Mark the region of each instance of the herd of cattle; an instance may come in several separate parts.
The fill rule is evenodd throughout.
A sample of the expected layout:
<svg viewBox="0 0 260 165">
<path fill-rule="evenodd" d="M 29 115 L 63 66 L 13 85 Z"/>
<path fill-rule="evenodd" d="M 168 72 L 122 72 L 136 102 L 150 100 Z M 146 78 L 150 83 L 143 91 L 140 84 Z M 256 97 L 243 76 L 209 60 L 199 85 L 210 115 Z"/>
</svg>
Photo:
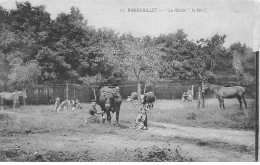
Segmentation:
<svg viewBox="0 0 260 165">
<path fill-rule="evenodd" d="M 199 86 L 198 96 L 202 97 L 198 99 L 198 105 L 200 105 L 200 101 L 202 98 L 206 90 L 210 90 L 213 91 L 220 104 L 220 108 L 225 109 L 223 98 L 237 98 L 240 104 L 240 110 L 242 107 L 242 101 L 247 109 L 247 104 L 245 98 L 246 88 L 240 86 L 226 87 L 210 84 L 205 81 L 202 85 L 202 90 Z M 102 87 L 97 95 L 96 100 L 97 104 L 101 107 L 102 111 L 107 114 L 107 120 L 110 124 L 111 120 L 111 116 L 110 112 L 116 112 L 116 120 L 118 125 L 118 123 L 120 108 L 122 102 L 122 98 L 119 91 L 120 91 L 119 87 L 114 88 L 110 88 L 105 86 L 106 87 Z M 138 92 L 133 92 L 128 97 L 127 101 L 133 102 L 131 103 L 136 106 L 139 99 L 140 99 L 143 106 L 149 108 L 149 109 L 153 108 L 153 104 L 156 99 L 154 92 L 148 92 L 143 94 L 139 96 Z M 27 98 L 26 91 L 24 90 L 22 91 L 16 91 L 11 93 L 7 92 L 0 93 L 1 105 L 2 110 L 3 106 L 6 102 L 13 102 L 13 108 L 18 107 L 22 97 L 24 100 Z M 56 98 L 55 107 L 55 111 L 59 111 L 62 109 L 68 109 L 69 106 L 71 106 L 73 110 L 81 108 L 79 99 L 73 100 L 66 100 L 60 103 L 60 98 Z M 191 90 L 187 90 L 189 91 L 183 93 L 182 100 L 185 101 L 192 101 L 193 97 L 193 86 Z M 203 103 L 204 105 L 204 98 Z"/>
<path fill-rule="evenodd" d="M 97 95 L 97 101 L 96 99 L 97 104 L 101 107 L 101 109 L 105 114 L 106 112 L 107 120 L 110 124 L 111 122 L 111 116 L 110 112 L 114 113 L 115 111 L 116 113 L 116 120 L 118 125 L 120 109 L 122 102 L 122 98 L 121 96 L 119 87 L 113 88 L 106 87 L 102 87 Z M 55 102 L 55 111 L 58 112 L 63 109 L 63 110 L 67 110 L 70 106 L 73 110 L 83 108 L 80 106 L 80 102 L 78 99 L 74 100 L 66 100 L 60 103 L 60 98 L 58 97 Z M 141 101 L 142 105 L 148 108 L 153 108 L 153 102 L 154 104 L 156 98 L 153 92 L 148 92 L 140 96 Z M 132 102 L 135 106 L 137 103 L 139 94 L 135 92 L 132 92 L 130 97 L 126 100 Z"/>
<path fill-rule="evenodd" d="M 113 88 L 106 87 L 102 87 L 97 95 L 97 103 L 101 108 L 107 115 L 107 120 L 110 124 L 111 120 L 111 116 L 110 112 L 114 113 L 115 111 L 116 113 L 116 121 L 118 125 L 119 114 L 120 112 L 120 107 L 122 102 L 122 98 L 119 91 L 120 91 L 119 87 Z M 155 101 L 155 96 L 153 92 L 149 92 L 142 95 L 141 96 L 141 103 L 145 106 L 152 108 L 153 108 L 153 104 Z M 129 96 L 127 100 L 129 101 L 133 101 L 137 102 L 138 98 L 138 94 L 136 92 L 132 92 L 131 95 L 132 96 Z"/>
<path fill-rule="evenodd" d="M 106 87 L 102 87 L 97 95 L 97 101 L 96 99 L 97 104 L 101 107 L 102 111 L 106 113 L 107 119 L 107 120 L 110 124 L 111 120 L 111 116 L 110 112 L 114 113 L 115 111 L 116 113 L 116 120 L 118 125 L 119 114 L 120 112 L 120 107 L 122 102 L 122 98 L 119 91 L 119 87 L 114 88 Z M 21 98 L 26 99 L 27 97 L 25 89 L 24 91 L 16 91 L 11 93 L 7 92 L 0 93 L 1 102 L 1 106 L 3 110 L 3 105 L 9 102 L 13 102 L 13 109 L 19 106 Z M 80 105 L 80 101 L 79 99 L 73 100 L 65 100 L 61 102 L 61 100 L 58 96 L 55 101 L 55 106 L 54 111 L 58 112 L 62 110 L 68 110 L 69 106 L 73 110 L 82 108 Z M 140 96 L 141 101 L 142 105 L 147 107 L 149 108 L 153 108 L 153 103 L 155 102 L 156 98 L 153 92 L 148 92 Z M 132 91 L 131 96 L 128 97 L 127 101 L 135 102 L 135 106 L 136 105 L 139 97 L 138 93 Z"/>
</svg>

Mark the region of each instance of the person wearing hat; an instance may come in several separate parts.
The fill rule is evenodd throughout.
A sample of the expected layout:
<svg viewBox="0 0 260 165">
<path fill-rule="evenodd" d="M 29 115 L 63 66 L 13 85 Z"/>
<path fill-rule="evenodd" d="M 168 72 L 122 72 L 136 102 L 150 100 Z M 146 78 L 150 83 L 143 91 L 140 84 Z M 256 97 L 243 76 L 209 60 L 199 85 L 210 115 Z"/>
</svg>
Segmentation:
<svg viewBox="0 0 260 165">
<path fill-rule="evenodd" d="M 95 116 L 95 115 L 97 112 L 96 106 L 96 102 L 97 101 L 93 100 L 91 102 L 91 107 L 88 112 L 91 116 Z"/>
<path fill-rule="evenodd" d="M 99 123 L 100 121 L 98 117 L 99 116 L 94 115 L 97 114 L 102 114 L 105 112 L 97 112 L 96 106 L 96 102 L 97 101 L 93 100 L 91 102 L 91 107 L 88 111 L 88 113 L 90 116 L 88 119 L 88 120 L 93 122 L 94 123 Z M 85 116 L 85 123 L 89 123 L 88 122 Z"/>
</svg>

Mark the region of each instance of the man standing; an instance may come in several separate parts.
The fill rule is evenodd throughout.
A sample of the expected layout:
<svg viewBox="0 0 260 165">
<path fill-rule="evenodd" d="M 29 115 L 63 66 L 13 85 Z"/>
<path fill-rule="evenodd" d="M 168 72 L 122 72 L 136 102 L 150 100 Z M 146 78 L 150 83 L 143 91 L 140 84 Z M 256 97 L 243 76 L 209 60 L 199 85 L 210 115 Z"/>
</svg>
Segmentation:
<svg viewBox="0 0 260 165">
<path fill-rule="evenodd" d="M 198 99 L 198 103 L 197 108 L 200 108 L 202 106 L 203 109 L 205 106 L 204 98 L 204 94 L 202 92 L 201 87 L 198 87 L 197 97 Z"/>
</svg>

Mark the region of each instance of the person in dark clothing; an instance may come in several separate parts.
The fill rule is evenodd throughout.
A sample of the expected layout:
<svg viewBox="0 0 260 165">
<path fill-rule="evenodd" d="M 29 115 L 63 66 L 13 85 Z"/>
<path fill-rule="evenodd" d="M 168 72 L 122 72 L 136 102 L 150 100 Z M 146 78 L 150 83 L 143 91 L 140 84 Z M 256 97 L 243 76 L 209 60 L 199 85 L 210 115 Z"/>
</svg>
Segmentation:
<svg viewBox="0 0 260 165">
<path fill-rule="evenodd" d="M 91 106 L 89 110 L 88 109 L 88 114 L 90 115 L 89 117 L 85 117 L 85 121 L 84 121 L 86 125 L 88 122 L 95 123 L 100 123 L 100 120 L 98 116 L 96 115 L 101 114 L 105 113 L 103 112 L 98 112 L 96 108 L 96 101 L 94 100 L 91 101 Z"/>
<path fill-rule="evenodd" d="M 197 108 L 201 108 L 200 107 L 204 108 L 205 106 L 204 98 L 204 94 L 202 92 L 201 87 L 199 87 L 198 90 L 197 94 L 198 102 Z"/>
</svg>

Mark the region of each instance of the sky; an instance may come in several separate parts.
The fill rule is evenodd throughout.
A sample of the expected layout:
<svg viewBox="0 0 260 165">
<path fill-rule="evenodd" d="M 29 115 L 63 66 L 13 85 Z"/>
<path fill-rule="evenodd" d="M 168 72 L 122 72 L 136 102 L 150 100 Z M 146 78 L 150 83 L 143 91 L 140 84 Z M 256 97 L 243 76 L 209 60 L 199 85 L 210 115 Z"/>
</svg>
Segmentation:
<svg viewBox="0 0 260 165">
<path fill-rule="evenodd" d="M 186 34 L 188 34 L 188 39 L 210 38 L 217 33 L 221 35 L 227 35 L 226 42 L 223 46 L 227 47 L 236 42 L 241 42 L 252 48 L 259 39 L 259 22 L 256 21 L 260 19 L 259 13 L 260 13 L 259 1 L 255 0 L 172 0 L 27 0 L 33 5 L 44 5 L 47 11 L 51 14 L 51 18 L 55 19 L 57 15 L 62 12 L 69 13 L 72 6 L 78 7 L 80 11 L 88 22 L 88 25 L 97 28 L 101 28 L 105 27 L 113 29 L 121 34 L 131 32 L 134 36 L 138 37 L 146 35 L 155 36 L 162 34 L 167 34 L 176 32 L 179 29 L 183 29 Z M 13 0 L 0 0 L 0 5 L 7 9 L 16 9 L 15 0 Z M 128 9 L 135 9 L 139 8 L 155 11 L 153 12 L 128 12 Z M 255 27 L 257 23 L 258 27 L 256 31 Z M 17 0 L 16 1 L 20 2 L 23 0 Z"/>
</svg>

